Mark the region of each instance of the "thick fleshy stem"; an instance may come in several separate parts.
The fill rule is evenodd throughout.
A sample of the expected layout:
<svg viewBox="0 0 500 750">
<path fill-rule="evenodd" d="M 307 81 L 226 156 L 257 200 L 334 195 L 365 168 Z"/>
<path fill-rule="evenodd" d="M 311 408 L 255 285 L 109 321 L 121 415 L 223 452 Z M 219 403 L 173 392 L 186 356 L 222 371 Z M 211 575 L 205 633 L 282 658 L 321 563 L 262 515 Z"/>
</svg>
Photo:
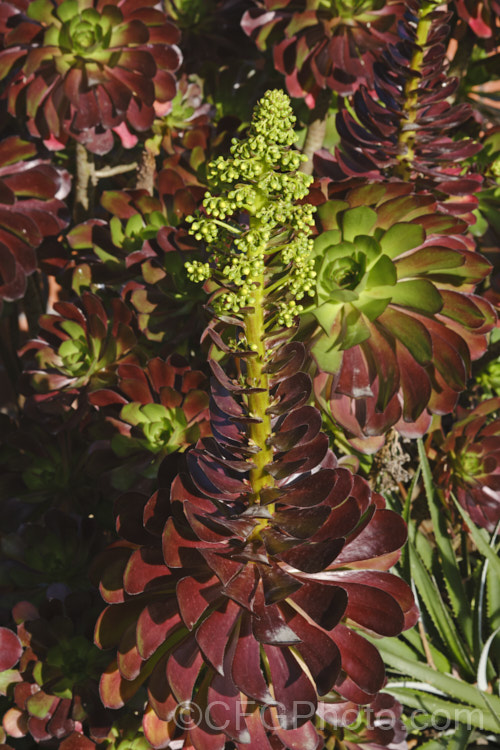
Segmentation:
<svg viewBox="0 0 500 750">
<path fill-rule="evenodd" d="M 272 461 L 272 450 L 268 442 L 271 435 L 271 421 L 268 412 L 270 404 L 269 381 L 264 369 L 266 363 L 264 307 L 265 295 L 264 282 L 263 272 L 254 289 L 255 304 L 252 310 L 245 315 L 244 319 L 247 343 L 249 347 L 255 354 L 247 357 L 247 385 L 252 389 L 260 389 L 247 394 L 247 404 L 250 415 L 260 421 L 250 423 L 249 433 L 250 441 L 258 450 L 253 459 L 255 466 L 250 472 L 250 481 L 252 489 L 252 504 L 259 504 L 261 490 L 273 484 L 272 478 L 264 467 Z"/>
<path fill-rule="evenodd" d="M 427 50 L 427 41 L 432 29 L 433 22 L 432 13 L 436 8 L 437 4 L 436 0 L 423 0 L 419 10 L 418 23 L 415 34 L 416 45 L 410 62 L 409 69 L 412 73 L 407 79 L 404 88 L 404 95 L 403 116 L 400 123 L 398 138 L 399 153 L 397 157 L 398 164 L 394 168 L 394 175 L 405 181 L 411 180 L 415 155 L 416 122 L 419 110 L 419 91 L 420 73 Z"/>
</svg>

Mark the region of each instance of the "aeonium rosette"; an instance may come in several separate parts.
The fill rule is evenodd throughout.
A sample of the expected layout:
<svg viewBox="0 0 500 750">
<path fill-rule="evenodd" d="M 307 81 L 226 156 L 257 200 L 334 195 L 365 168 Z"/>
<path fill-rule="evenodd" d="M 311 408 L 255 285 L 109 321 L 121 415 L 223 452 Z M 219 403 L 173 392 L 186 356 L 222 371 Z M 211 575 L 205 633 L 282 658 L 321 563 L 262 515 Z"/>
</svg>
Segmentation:
<svg viewBox="0 0 500 750">
<path fill-rule="evenodd" d="M 485 401 L 472 410 L 457 409 L 457 420 L 446 434 L 440 431 L 434 431 L 430 456 L 436 460 L 434 475 L 436 483 L 442 490 L 445 497 L 449 499 L 452 492 L 468 513 L 475 524 L 492 532 L 500 520 L 500 398 L 494 398 Z"/>
<path fill-rule="evenodd" d="M 489 273 L 491 264 L 475 250 L 473 243 L 462 234 L 464 223 L 455 218 L 436 213 L 436 203 L 430 195 L 412 195 L 410 186 L 395 184 L 368 186 L 351 190 L 343 201 L 335 200 L 324 202 L 318 209 L 321 231 L 314 243 L 316 294 L 314 302 L 304 307 L 301 326 L 313 336 L 312 353 L 321 372 L 316 378 L 316 391 L 336 420 L 356 438 L 379 436 L 394 424 L 408 437 L 424 433 L 430 422 L 429 412 L 444 414 L 453 410 L 459 392 L 464 389 L 470 373 L 470 362 L 483 354 L 487 346 L 487 334 L 495 324 L 495 313 L 489 302 L 475 293 L 475 288 Z"/>
<path fill-rule="evenodd" d="M 127 0 L 13 0 L 5 3 L 0 20 L 0 31 L 3 48 L 0 52 L 0 76 L 7 79 L 6 95 L 10 112 L 16 117 L 25 112 L 28 118 L 28 127 L 33 135 L 48 139 L 54 137 L 65 140 L 69 135 L 84 144 L 90 151 L 101 154 L 109 152 L 113 146 L 113 130 L 129 126 L 141 132 L 150 128 L 155 116 L 154 104 L 169 102 L 177 93 L 174 73 L 180 65 L 180 52 L 176 45 L 180 33 L 152 0 L 141 3 Z"/>
<path fill-rule="evenodd" d="M 300 205 L 311 179 L 297 171 L 301 158 L 292 148 L 294 119 L 288 98 L 280 91 L 268 92 L 256 109 L 247 140 L 233 142 L 229 158 L 219 158 L 210 169 L 218 194 L 205 196 L 205 213 L 192 221 L 194 238 L 204 238 L 210 250 L 206 263 L 188 264 L 189 273 L 200 280 L 210 277 L 215 291 L 211 300 L 214 320 L 207 330 L 219 352 L 210 361 L 213 375 L 210 404 L 212 437 L 205 437 L 182 458 L 173 454 L 161 465 L 158 491 L 149 499 L 131 491 L 116 503 L 117 529 L 122 539 L 103 553 L 99 564 L 102 594 L 108 605 L 97 623 L 96 640 L 104 648 L 117 648 L 117 656 L 101 679 L 101 696 L 108 707 L 121 708 L 147 682 L 148 705 L 143 720 L 145 735 L 154 748 L 178 746 L 224 750 L 228 741 L 238 748 L 319 750 L 326 736 L 318 709 L 318 696 L 370 705 L 386 680 L 380 653 L 358 631 L 364 629 L 383 635 L 395 635 L 415 622 L 417 612 L 409 586 L 388 572 L 406 538 L 406 524 L 362 478 L 339 466 L 321 429 L 321 415 L 310 404 L 312 381 L 303 371 L 306 352 L 302 343 L 289 341 L 296 327 L 297 310 L 311 283 L 310 245 L 311 206 Z"/>
<path fill-rule="evenodd" d="M 133 314 L 119 298 L 113 298 L 109 307 L 110 315 L 98 297 L 89 292 L 85 292 L 77 304 L 66 302 L 55 302 L 54 307 L 56 314 L 47 314 L 40 317 L 41 332 L 38 338 L 28 342 L 22 353 L 33 353 L 38 361 L 39 370 L 27 370 L 37 391 L 44 393 L 56 390 L 76 389 L 86 387 L 93 389 L 115 382 L 116 368 L 120 362 L 134 361 L 132 350 L 137 342 L 133 328 Z"/>
<path fill-rule="evenodd" d="M 97 689 L 97 680 L 105 661 L 104 655 L 93 644 L 91 637 L 95 609 L 93 597 L 87 593 L 72 593 L 62 601 L 56 598 L 43 601 L 38 610 L 28 601 L 19 602 L 13 609 L 13 618 L 17 625 L 17 634 L 5 628 L 0 628 L 0 662 L 2 689 L 13 693 L 14 703 L 3 715 L 3 727 L 6 734 L 16 739 L 28 736 L 36 743 L 62 742 L 60 746 L 69 750 L 80 747 L 90 750 L 107 737 L 111 724 L 111 713 L 102 706 Z M 89 731 L 92 741 L 85 734 L 85 730 Z"/>
<path fill-rule="evenodd" d="M 373 83 L 373 68 L 380 46 L 395 41 L 396 18 L 404 12 L 403 4 L 397 0 L 358 0 L 354 2 L 343 0 L 301 0 L 297 3 L 290 0 L 255 0 L 254 5 L 243 16 L 242 27 L 261 49 L 273 45 L 274 61 L 277 69 L 284 74 L 287 88 L 291 96 L 299 98 L 305 97 L 309 106 L 313 107 L 321 91 L 326 88 L 343 95 L 351 93 L 362 84 Z"/>
<path fill-rule="evenodd" d="M 88 395 L 90 403 L 99 409 L 114 430 L 111 439 L 111 448 L 116 455 L 127 460 L 127 473 L 155 478 L 162 459 L 173 451 L 185 450 L 210 432 L 206 376 L 201 371 L 193 370 L 182 356 L 175 354 L 164 360 L 158 357 L 149 361 L 145 367 L 132 363 L 120 364 L 117 369 L 117 382 L 115 387 L 99 389 Z M 123 478 L 125 471 L 118 470 Z"/>
</svg>

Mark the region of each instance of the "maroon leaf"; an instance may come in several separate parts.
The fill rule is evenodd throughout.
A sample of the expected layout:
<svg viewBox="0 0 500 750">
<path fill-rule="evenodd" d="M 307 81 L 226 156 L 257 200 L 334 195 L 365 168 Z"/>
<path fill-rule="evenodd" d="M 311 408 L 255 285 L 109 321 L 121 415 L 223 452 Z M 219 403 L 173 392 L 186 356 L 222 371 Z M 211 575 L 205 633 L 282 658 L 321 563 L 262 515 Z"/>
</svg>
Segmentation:
<svg viewBox="0 0 500 750">
<path fill-rule="evenodd" d="M 16 634 L 7 628 L 1 627 L 0 630 L 0 671 L 11 669 L 19 660 L 23 652 L 22 644 Z"/>
</svg>

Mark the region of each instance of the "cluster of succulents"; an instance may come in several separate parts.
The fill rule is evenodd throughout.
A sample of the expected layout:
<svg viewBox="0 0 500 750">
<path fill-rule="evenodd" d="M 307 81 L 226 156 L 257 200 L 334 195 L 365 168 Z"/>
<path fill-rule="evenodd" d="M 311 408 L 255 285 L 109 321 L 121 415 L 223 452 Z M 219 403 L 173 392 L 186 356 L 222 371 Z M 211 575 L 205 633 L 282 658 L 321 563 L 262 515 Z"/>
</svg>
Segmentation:
<svg viewBox="0 0 500 750">
<path fill-rule="evenodd" d="M 11 76 L 7 100 L 10 113 L 15 116 L 25 115 L 30 132 L 47 140 L 56 139 L 63 142 L 69 136 L 84 144 L 90 151 L 101 154 L 109 152 L 114 144 L 113 131 L 125 125 L 139 131 L 149 130 L 155 118 L 155 103 L 162 104 L 174 98 L 176 91 L 175 73 L 182 60 L 176 43 L 179 39 L 179 31 L 152 2 L 144 4 L 118 0 L 105 4 L 84 0 L 65 0 L 27 3 L 23 0 L 6 3 L 2 16 L 0 30 L 2 40 L 0 63 L 2 77 Z"/>
<path fill-rule="evenodd" d="M 500 517 L 499 278 L 499 124 L 497 100 L 500 12 L 498 0 L 165 0 L 6 0 L 0 7 L 0 494 L 3 511 L 0 535 L 0 747 L 10 750 L 402 750 L 421 745 L 447 750 L 498 741 L 500 669 L 497 534 Z M 454 730 L 423 724 L 442 710 L 459 717 Z"/>
</svg>

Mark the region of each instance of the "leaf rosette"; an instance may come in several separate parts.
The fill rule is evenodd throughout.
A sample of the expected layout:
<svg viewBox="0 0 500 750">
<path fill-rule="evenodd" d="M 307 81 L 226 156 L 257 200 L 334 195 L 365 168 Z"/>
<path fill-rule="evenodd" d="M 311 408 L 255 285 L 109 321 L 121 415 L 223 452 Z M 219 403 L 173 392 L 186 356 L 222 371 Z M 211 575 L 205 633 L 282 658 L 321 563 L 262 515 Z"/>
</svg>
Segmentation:
<svg viewBox="0 0 500 750">
<path fill-rule="evenodd" d="M 474 523 L 492 533 L 500 520 L 500 421 L 498 417 L 500 406 L 500 398 L 486 400 L 473 410 L 457 409 L 457 420 L 446 435 L 439 432 L 433 433 L 435 466 L 434 475 L 435 481 L 447 498 L 453 493 L 472 519 Z"/>
<path fill-rule="evenodd" d="M 57 236 L 67 224 L 65 206 L 63 201 L 70 189 L 70 178 L 66 172 L 37 157 L 36 145 L 11 135 L 0 142 L 0 300 L 12 301 L 22 298 L 26 291 L 28 276 L 35 272 L 38 266 L 37 250 L 45 238 Z"/>
<path fill-rule="evenodd" d="M 427 428 L 430 417 L 423 412 L 447 413 L 453 409 L 459 392 L 464 389 L 470 373 L 470 362 L 483 354 L 487 346 L 486 334 L 495 324 L 495 312 L 487 301 L 474 293 L 475 286 L 489 274 L 490 265 L 461 234 L 464 226 L 459 220 L 436 212 L 436 205 L 431 197 L 411 195 L 411 188 L 395 185 L 360 188 L 350 191 L 344 201 L 328 201 L 318 208 L 323 230 L 315 240 L 316 292 L 315 302 L 304 309 L 303 327 L 314 334 L 312 353 L 323 373 L 316 381 L 319 396 L 328 399 L 335 419 L 354 435 L 378 435 L 397 422 L 402 432 L 412 436 Z M 364 423 L 357 420 L 358 404 L 360 416 L 364 410 Z"/>
<path fill-rule="evenodd" d="M 447 77 L 446 47 L 450 32 L 450 14 L 434 1 L 407 0 L 405 17 L 398 26 L 398 42 L 388 46 L 374 70 L 374 82 L 372 86 L 361 85 L 352 98 L 351 106 L 339 110 L 336 120 L 340 141 L 333 157 L 325 148 L 315 157 L 315 165 L 320 175 L 330 177 L 334 181 L 385 182 L 388 176 L 413 184 L 417 190 L 429 190 L 439 197 L 441 210 L 465 217 L 470 223 L 474 223 L 472 212 L 478 204 L 474 194 L 481 186 L 482 178 L 467 162 L 481 150 L 481 145 L 469 138 L 455 139 L 451 133 L 472 118 L 472 109 L 468 103 L 450 104 L 450 98 L 460 85 L 458 79 Z"/>
<path fill-rule="evenodd" d="M 0 53 L 0 76 L 5 79 L 10 73 L 6 94 L 10 112 L 17 117 L 21 111 L 26 113 L 30 132 L 45 139 L 74 137 L 94 153 L 105 154 L 113 147 L 113 130 L 124 123 L 139 131 L 149 130 L 155 117 L 154 103 L 165 103 L 174 98 L 176 91 L 175 72 L 182 61 L 177 44 L 179 31 L 151 1 L 144 3 L 116 0 L 104 3 L 92 0 L 14 0 L 8 3 L 3 15 L 2 33 L 3 49 Z"/>
<path fill-rule="evenodd" d="M 23 349 L 23 353 L 34 353 L 40 367 L 38 371 L 28 370 L 35 388 L 42 393 L 56 390 L 77 389 L 89 386 L 91 390 L 115 382 L 117 364 L 133 357 L 131 352 L 137 342 L 133 329 L 133 314 L 120 299 L 114 298 L 111 302 L 111 318 L 97 296 L 85 291 L 79 305 L 66 302 L 54 303 L 56 314 L 41 315 L 40 326 L 46 338 L 40 337 L 29 342 Z"/>
<path fill-rule="evenodd" d="M 116 431 L 111 441 L 112 450 L 120 457 L 146 456 L 147 468 L 142 470 L 151 478 L 155 477 L 160 461 L 168 454 L 178 450 L 183 450 L 197 442 L 200 437 L 209 434 L 208 395 L 206 391 L 206 376 L 200 371 L 192 370 L 187 361 L 179 355 L 172 355 L 165 361 L 158 357 L 150 360 L 144 368 L 134 364 L 122 364 L 117 367 L 117 384 L 115 389 L 101 389 L 89 394 L 89 401 L 103 412 Z M 133 466 L 136 473 L 139 467 Z"/>
<path fill-rule="evenodd" d="M 289 0 L 256 0 L 255 7 L 247 10 L 242 20 L 242 27 L 247 34 L 252 37 L 260 49 L 265 49 L 272 44 L 276 68 L 284 75 L 287 88 L 291 96 L 306 99 L 313 106 L 321 90 L 326 89 L 345 95 L 353 92 L 362 84 L 373 83 L 373 68 L 380 46 L 395 40 L 395 22 L 404 10 L 402 3 L 394 0 L 357 0 L 353 2 L 342 0 L 325 0 L 301 1 Z"/>
<path fill-rule="evenodd" d="M 96 681 L 103 667 L 103 654 L 94 646 L 88 630 L 93 614 L 93 602 L 88 594 L 71 594 L 62 602 L 57 599 L 46 600 L 40 606 L 40 611 L 27 601 L 18 603 L 13 610 L 13 616 L 17 625 L 18 641 L 22 648 L 17 669 L 2 674 L 2 682 L 13 690 L 14 704 L 3 716 L 3 726 L 6 734 L 17 738 L 29 736 L 37 743 L 58 741 L 77 735 L 90 749 L 96 745 L 82 733 L 82 722 L 86 723 L 95 742 L 105 739 L 109 731 L 111 722 L 110 713 L 103 707 L 98 694 Z M 66 747 L 72 748 L 68 740 Z"/>
</svg>

